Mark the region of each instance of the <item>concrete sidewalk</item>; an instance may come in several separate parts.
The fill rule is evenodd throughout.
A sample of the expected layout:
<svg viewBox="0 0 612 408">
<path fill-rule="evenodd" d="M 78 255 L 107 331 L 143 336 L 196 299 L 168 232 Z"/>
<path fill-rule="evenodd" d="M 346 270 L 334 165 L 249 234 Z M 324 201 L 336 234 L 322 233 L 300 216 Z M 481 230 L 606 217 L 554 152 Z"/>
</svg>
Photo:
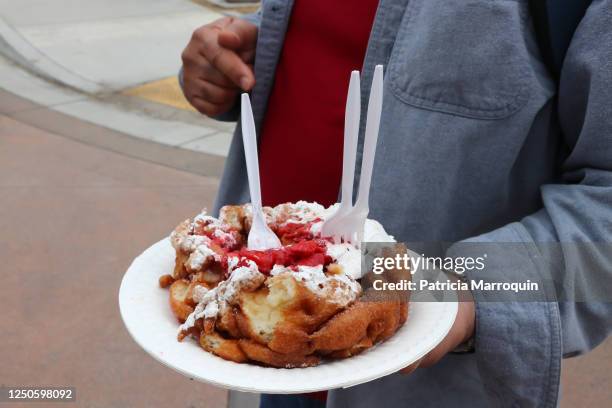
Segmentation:
<svg viewBox="0 0 612 408">
<path fill-rule="evenodd" d="M 220 13 L 186 0 L 72 0 L 20 0 L 16 6 L 14 0 L 0 0 L 0 15 L 4 24 L 14 31 L 14 35 L 6 40 L 18 52 L 22 52 L 29 46 L 40 53 L 39 58 L 47 60 L 63 67 L 84 83 L 99 87 L 99 91 L 112 92 L 176 74 L 180 65 L 180 54 L 195 28 L 220 17 Z M 29 61 L 33 64 L 40 64 L 40 61 Z"/>
<path fill-rule="evenodd" d="M 181 64 L 180 53 L 188 41 L 194 29 L 222 16 L 217 9 L 200 5 L 188 0 L 113 0 L 105 2 L 94 0 L 59 0 L 52 2 L 37 0 L 21 0 L 17 6 L 11 0 L 0 0 L 0 56 L 0 84 L 0 88 L 54 110 L 140 139 L 222 157 L 226 156 L 235 124 L 215 121 L 195 112 L 184 99 L 176 81 L 176 75 Z"/>
<path fill-rule="evenodd" d="M 0 55 L 0 88 L 50 110 L 70 116 L 76 119 L 122 133 L 137 139 L 175 147 L 183 150 L 206 153 L 223 159 L 227 154 L 235 124 L 216 121 L 189 110 L 179 109 L 150 101 L 134 96 L 115 93 L 104 95 L 91 95 L 76 91 L 47 80 L 31 73 Z"/>
<path fill-rule="evenodd" d="M 118 289 L 123 275 L 133 258 L 149 245 L 168 234 L 177 223 L 211 203 L 217 187 L 217 179 L 193 174 L 133 158 L 72 139 L 72 134 L 56 134 L 16 120 L 21 115 L 32 123 L 39 114 L 45 127 L 56 126 L 60 131 L 64 125 L 58 117 L 52 118 L 26 101 L 0 91 L 0 227 L 3 244 L 0 248 L 2 271 L 0 328 L 2 335 L 0 383 L 17 386 L 76 386 L 77 407 L 226 407 L 226 390 L 192 381 L 154 361 L 135 344 L 123 326 L 117 304 Z M 117 135 L 97 128 L 98 136 L 113 138 Z M 16 407 L 33 405 L 9 404 Z"/>
</svg>

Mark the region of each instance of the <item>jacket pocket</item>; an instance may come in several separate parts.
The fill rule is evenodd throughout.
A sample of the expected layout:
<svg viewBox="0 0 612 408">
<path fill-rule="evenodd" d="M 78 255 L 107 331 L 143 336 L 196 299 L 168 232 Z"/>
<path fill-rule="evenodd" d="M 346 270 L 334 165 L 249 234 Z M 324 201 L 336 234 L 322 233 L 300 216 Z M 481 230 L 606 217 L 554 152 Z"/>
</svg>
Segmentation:
<svg viewBox="0 0 612 408">
<path fill-rule="evenodd" d="M 501 119 L 514 113 L 527 103 L 530 93 L 529 85 L 530 80 L 527 49 L 523 35 L 527 22 L 527 5 L 519 0 L 411 0 L 406 9 L 389 61 L 389 83 L 392 91 L 401 101 L 416 107 L 478 119 Z"/>
</svg>

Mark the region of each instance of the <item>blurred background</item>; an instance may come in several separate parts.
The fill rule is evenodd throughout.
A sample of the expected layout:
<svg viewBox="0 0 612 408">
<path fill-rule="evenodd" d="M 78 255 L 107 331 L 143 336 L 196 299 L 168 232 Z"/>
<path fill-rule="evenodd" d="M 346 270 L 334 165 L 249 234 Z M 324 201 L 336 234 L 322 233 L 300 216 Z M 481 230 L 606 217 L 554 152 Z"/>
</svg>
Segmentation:
<svg viewBox="0 0 612 408">
<path fill-rule="evenodd" d="M 193 110 L 182 96 L 176 77 L 181 62 L 179 57 L 193 30 L 225 14 L 238 15 L 258 9 L 255 1 L 221 0 L 0 0 L 0 206 L 1 330 L 0 384 L 10 386 L 75 386 L 77 391 L 77 407 L 256 407 L 256 396 L 226 393 L 223 389 L 195 382 L 156 363 L 131 340 L 120 319 L 116 298 L 121 278 L 134 256 L 169 233 L 181 220 L 212 204 L 234 126 L 205 118 Z M 588 355 L 564 361 L 561 407 L 588 406 L 609 406 L 612 399 L 612 341 L 608 341 Z"/>
</svg>

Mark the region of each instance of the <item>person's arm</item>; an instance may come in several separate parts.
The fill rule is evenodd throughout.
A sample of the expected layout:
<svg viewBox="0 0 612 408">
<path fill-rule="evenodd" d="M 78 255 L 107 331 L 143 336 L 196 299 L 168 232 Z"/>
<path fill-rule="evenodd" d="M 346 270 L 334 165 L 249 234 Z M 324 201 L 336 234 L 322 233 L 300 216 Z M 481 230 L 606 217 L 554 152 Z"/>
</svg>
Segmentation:
<svg viewBox="0 0 612 408">
<path fill-rule="evenodd" d="M 531 279 L 537 283 L 551 276 L 558 282 L 569 283 L 575 293 L 581 292 L 587 295 L 593 287 L 609 286 L 612 278 L 611 240 L 612 236 L 612 0 L 595 0 L 589 9 L 574 36 L 562 70 L 558 102 L 559 116 L 567 154 L 562 166 L 560 182 L 542 186 L 543 209 L 521 220 L 467 241 L 489 243 L 514 249 L 512 256 L 504 259 L 489 256 L 484 271 L 473 270 L 467 274 L 471 280 L 502 281 L 509 275 L 515 280 Z M 483 294 L 475 292 L 476 312 L 475 349 L 482 380 L 493 405 L 502 407 L 527 406 L 556 407 L 559 389 L 561 358 L 583 353 L 595 347 L 608 336 L 612 328 L 612 304 L 595 301 L 577 302 L 486 302 Z M 469 246 L 459 243 L 450 248 L 447 255 L 453 257 L 471 255 L 465 251 Z M 558 251 L 545 250 L 555 244 Z"/>
</svg>

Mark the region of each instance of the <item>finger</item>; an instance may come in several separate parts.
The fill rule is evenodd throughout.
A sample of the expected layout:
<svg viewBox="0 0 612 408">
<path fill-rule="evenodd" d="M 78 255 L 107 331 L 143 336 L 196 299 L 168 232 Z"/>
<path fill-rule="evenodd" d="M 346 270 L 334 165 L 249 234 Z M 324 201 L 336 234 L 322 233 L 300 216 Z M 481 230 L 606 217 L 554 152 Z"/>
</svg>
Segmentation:
<svg viewBox="0 0 612 408">
<path fill-rule="evenodd" d="M 199 70 L 200 72 L 199 78 L 203 80 L 214 84 L 220 87 L 231 89 L 235 89 L 238 87 L 230 79 L 217 69 L 210 63 L 208 61 L 204 60 L 200 66 Z"/>
<path fill-rule="evenodd" d="M 226 112 L 232 107 L 233 103 L 223 104 L 215 104 L 207 101 L 199 97 L 195 96 L 190 98 L 190 103 L 201 113 L 210 116 L 216 116 Z"/>
<path fill-rule="evenodd" d="M 249 67 L 240 57 L 235 51 L 225 49 L 217 45 L 215 41 L 211 40 L 211 35 L 199 34 L 201 39 L 201 55 L 218 71 L 224 76 L 228 78 L 233 84 L 245 90 L 249 90 L 254 85 L 254 76 L 252 71 Z"/>
<path fill-rule="evenodd" d="M 447 354 L 446 351 L 442 351 L 439 349 L 434 349 L 424 357 L 423 358 L 420 363 L 420 367 L 425 368 L 430 367 L 437 363 L 443 356 Z"/>
<path fill-rule="evenodd" d="M 236 85 L 227 77 L 210 64 L 201 54 L 191 52 L 187 49 L 182 56 L 184 71 L 184 80 L 186 84 L 193 80 L 202 80 L 213 83 L 218 86 L 230 89 L 235 89 Z"/>
<path fill-rule="evenodd" d="M 251 50 L 239 51 L 239 55 L 241 59 L 251 67 L 252 67 L 254 61 L 255 53 L 255 48 Z"/>
<path fill-rule="evenodd" d="M 224 75 L 230 79 L 237 86 L 246 91 L 250 90 L 253 86 L 255 82 L 254 74 L 251 68 L 233 51 L 223 49 L 215 55 L 210 61 L 213 66 Z"/>
<path fill-rule="evenodd" d="M 218 41 L 219 45 L 225 48 L 238 51 L 242 48 L 243 42 L 239 36 L 233 31 L 225 30 L 221 30 L 218 35 Z"/>
<path fill-rule="evenodd" d="M 253 72 L 235 51 L 221 47 L 218 42 L 218 35 L 219 29 L 211 26 L 204 26 L 194 32 L 194 43 L 199 45 L 199 53 L 217 69 L 222 74 L 227 77 L 237 86 L 245 90 L 249 90 L 253 86 L 255 81 Z"/>
<path fill-rule="evenodd" d="M 421 364 L 422 367 L 428 367 L 434 365 L 448 353 L 455 349 L 459 345 L 464 342 L 472 336 L 474 332 L 475 316 L 475 306 L 473 301 L 459 302 L 459 309 L 455 320 L 447 336 L 429 353 L 425 356 Z"/>
<path fill-rule="evenodd" d="M 255 50 L 258 28 L 253 24 L 244 20 L 232 18 L 229 22 L 219 33 L 218 40 L 220 46 L 237 51 Z"/>
<path fill-rule="evenodd" d="M 420 366 L 426 368 L 434 365 L 457 346 L 460 342 L 455 334 L 449 334 L 432 350 L 421 360 Z"/>
<path fill-rule="evenodd" d="M 406 375 L 410 374 L 416 370 L 419 367 L 422 360 L 417 360 L 417 361 L 406 367 L 401 370 L 400 369 L 400 373 Z"/>
<path fill-rule="evenodd" d="M 426 368 L 431 366 L 437 363 L 443 357 L 457 346 L 458 342 L 454 335 L 447 335 L 440 343 L 425 356 L 421 360 L 420 366 Z"/>
<path fill-rule="evenodd" d="M 234 17 L 229 16 L 225 16 L 225 17 L 220 18 L 207 25 L 208 26 L 213 28 L 216 30 L 222 30 L 234 21 Z"/>
<path fill-rule="evenodd" d="M 225 104 L 234 101 L 238 93 L 237 88 L 230 89 L 223 87 L 217 85 L 200 79 L 196 80 L 196 92 L 194 93 L 194 97 L 198 97 L 203 99 L 214 104 Z"/>
</svg>

